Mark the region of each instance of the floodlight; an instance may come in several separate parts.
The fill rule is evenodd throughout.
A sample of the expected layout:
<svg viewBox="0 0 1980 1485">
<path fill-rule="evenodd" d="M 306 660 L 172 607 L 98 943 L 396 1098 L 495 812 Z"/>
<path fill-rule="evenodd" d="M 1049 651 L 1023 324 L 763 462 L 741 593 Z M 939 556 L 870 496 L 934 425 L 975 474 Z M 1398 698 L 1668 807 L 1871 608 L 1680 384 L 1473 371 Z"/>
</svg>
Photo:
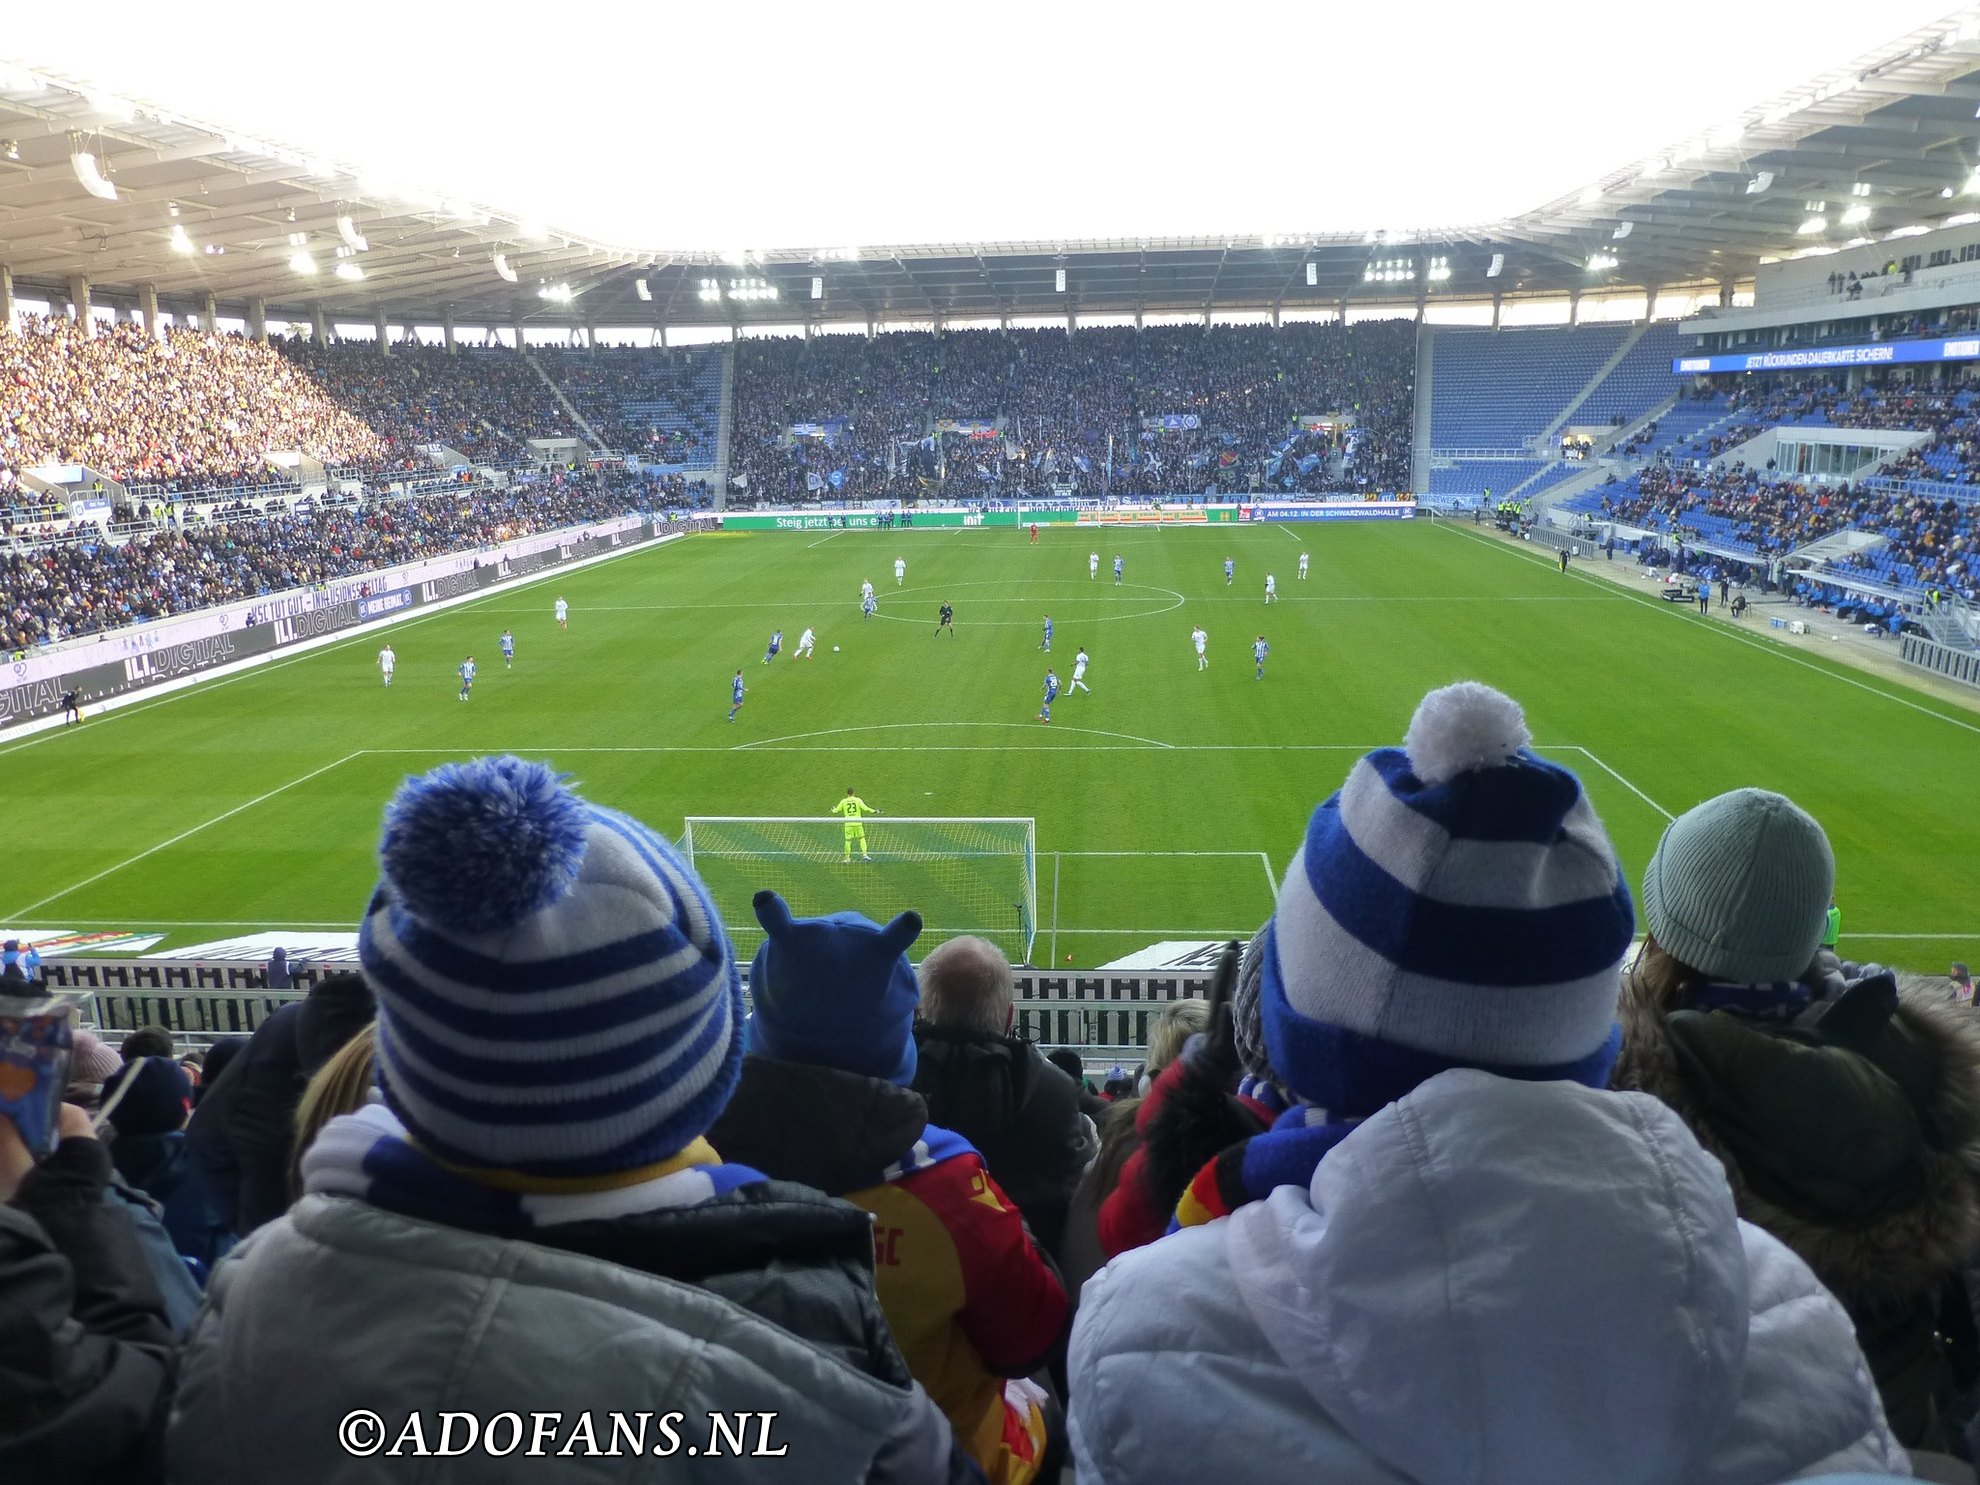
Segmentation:
<svg viewBox="0 0 1980 1485">
<path fill-rule="evenodd" d="M 1305 266 L 1305 273 L 1307 286 L 1317 286 L 1317 263 L 1309 260 Z"/>
<path fill-rule="evenodd" d="M 1868 197 L 1872 192 L 1872 184 L 1866 181 L 1860 181 L 1852 184 L 1852 195 L 1858 197 Z"/>
<path fill-rule="evenodd" d="M 1633 221 L 1623 221 L 1616 226 L 1612 233 L 1612 240 L 1619 241 L 1624 239 L 1632 234 L 1634 226 Z"/>
<path fill-rule="evenodd" d="M 636 279 L 634 285 L 638 298 L 642 301 L 651 302 L 652 296 L 647 278 L 642 277 Z"/>
<path fill-rule="evenodd" d="M 293 247 L 305 247 L 308 242 L 308 233 L 301 231 L 288 233 L 288 244 Z"/>
<path fill-rule="evenodd" d="M 1775 178 L 1773 171 L 1763 171 L 1759 172 L 1748 181 L 1745 188 L 1744 195 L 1760 195 L 1770 188 Z"/>
<path fill-rule="evenodd" d="M 1868 220 L 1872 212 L 1868 205 L 1860 202 L 1849 207 L 1842 215 L 1840 219 L 1841 223 L 1847 226 L 1860 224 Z"/>
<path fill-rule="evenodd" d="M 1797 229 L 1797 235 L 1815 235 L 1826 231 L 1828 223 L 1825 216 L 1819 215 L 1811 215 L 1802 222 Z"/>
<path fill-rule="evenodd" d="M 117 200 L 118 194 L 115 185 L 105 177 L 95 155 L 84 151 L 76 151 L 69 156 L 72 169 L 79 183 L 86 192 L 96 198 L 112 201 Z"/>
<path fill-rule="evenodd" d="M 510 264 L 506 255 L 500 251 L 493 253 L 493 264 L 499 278 L 506 282 L 513 284 L 518 282 L 518 274 Z"/>
<path fill-rule="evenodd" d="M 545 284 L 539 291 L 539 297 L 553 302 L 568 303 L 573 299 L 574 294 L 568 283 Z"/>
<path fill-rule="evenodd" d="M 365 277 L 364 272 L 360 266 L 353 261 L 338 261 L 334 271 L 338 278 L 348 281 L 362 281 Z"/>
<path fill-rule="evenodd" d="M 336 220 L 337 230 L 344 243 L 356 252 L 365 252 L 368 248 L 368 241 L 356 228 L 353 218 L 348 214 L 338 215 Z"/>
<path fill-rule="evenodd" d="M 4 155 L 5 159 L 12 162 L 18 162 L 20 158 L 20 151 L 18 141 L 13 139 L 8 139 L 0 142 L 0 155 Z"/>
<path fill-rule="evenodd" d="M 181 223 L 175 223 L 169 235 L 168 244 L 172 251 L 186 256 L 195 253 L 195 246 Z"/>
<path fill-rule="evenodd" d="M 1426 277 L 1429 282 L 1439 282 L 1448 281 L 1452 272 L 1448 257 L 1437 256 L 1429 259 Z"/>
<path fill-rule="evenodd" d="M 305 251 L 297 251 L 288 258 L 288 266 L 294 272 L 300 275 L 312 275 L 316 273 L 317 266 L 310 254 Z"/>
<path fill-rule="evenodd" d="M 1496 279 L 1502 274 L 1506 256 L 1502 253 L 1493 253 L 1486 275 L 1487 279 Z"/>
<path fill-rule="evenodd" d="M 1588 273 L 1597 273 L 1609 271 L 1619 266 L 1619 259 L 1612 253 L 1599 250 L 1589 255 L 1586 265 Z"/>
<path fill-rule="evenodd" d="M 1067 284 L 1066 270 L 1062 267 L 1055 270 L 1055 292 L 1065 293 Z"/>
<path fill-rule="evenodd" d="M 822 276 L 813 276 L 811 280 L 811 300 L 822 300 L 823 296 L 824 281 Z"/>
<path fill-rule="evenodd" d="M 1980 213 L 1974 213 L 1969 212 L 1954 215 L 1945 219 L 1940 225 L 1946 228 L 1960 227 L 1980 223 Z"/>
</svg>

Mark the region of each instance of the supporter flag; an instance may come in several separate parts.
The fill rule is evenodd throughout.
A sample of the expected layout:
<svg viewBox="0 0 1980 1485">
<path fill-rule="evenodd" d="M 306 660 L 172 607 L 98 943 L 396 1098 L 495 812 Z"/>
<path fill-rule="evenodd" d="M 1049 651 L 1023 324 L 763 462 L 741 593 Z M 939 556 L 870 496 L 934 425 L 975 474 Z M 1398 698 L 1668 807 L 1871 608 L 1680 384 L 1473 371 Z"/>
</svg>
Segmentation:
<svg viewBox="0 0 1980 1485">
<path fill-rule="evenodd" d="M 1298 472 L 1303 475 L 1311 474 L 1321 463 L 1319 454 L 1308 454 L 1297 461 Z"/>
<path fill-rule="evenodd" d="M 806 490 L 816 492 L 824 487 L 824 480 L 815 472 L 806 472 Z"/>
<path fill-rule="evenodd" d="M 1234 450 L 1226 448 L 1218 456 L 1218 464 L 1223 467 L 1232 467 L 1238 462 L 1238 455 Z"/>
<path fill-rule="evenodd" d="M 834 490 L 842 489 L 846 481 L 847 471 L 843 468 L 832 470 L 827 477 L 828 482 Z"/>
<path fill-rule="evenodd" d="M 1089 459 L 1085 455 L 1073 454 L 1073 461 L 1082 473 L 1090 473 L 1092 465 Z"/>
</svg>

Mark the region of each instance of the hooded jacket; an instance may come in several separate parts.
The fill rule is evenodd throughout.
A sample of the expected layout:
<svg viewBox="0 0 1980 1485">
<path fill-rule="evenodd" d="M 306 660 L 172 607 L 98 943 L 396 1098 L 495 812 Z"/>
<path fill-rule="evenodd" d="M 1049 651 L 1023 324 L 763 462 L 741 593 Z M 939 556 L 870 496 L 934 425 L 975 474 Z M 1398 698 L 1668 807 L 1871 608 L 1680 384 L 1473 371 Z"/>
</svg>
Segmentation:
<svg viewBox="0 0 1980 1485">
<path fill-rule="evenodd" d="M 1980 1034 L 1969 1011 L 1926 992 L 1899 990 L 1894 1014 L 1860 1038 L 1866 1056 L 1835 1048 L 1811 1048 L 1722 1012 L 1664 1011 L 1628 983 L 1622 1000 L 1623 1047 L 1612 1085 L 1652 1094 L 1676 1112 L 1723 1167 L 1740 1215 L 1793 1248 L 1850 1314 L 1896 1435 L 1912 1448 L 1945 1448 L 1935 1401 L 1949 1386 L 1935 1333 L 1940 1290 L 1980 1244 Z"/>
<path fill-rule="evenodd" d="M 1228 1217 L 1123 1255 L 1087 1284 L 1073 1335 L 1071 1439 L 1081 1485 L 1200 1485 L 1209 1469 L 1221 1485 L 1308 1479 L 1348 1485 L 1752 1485 L 1849 1468 L 1907 1474 L 1844 1314 L 1792 1252 L 1737 1217 L 1722 1175 L 1670 1111 L 1650 1099 L 1456 1069 L 1439 1075 L 1358 1127 L 1320 1163 L 1309 1187 L 1285 1186 Z"/>
<path fill-rule="evenodd" d="M 746 1058 L 738 1088 L 708 1137 L 725 1156 L 779 1179 L 804 1182 L 862 1207 L 874 1214 L 877 1293 L 909 1367 L 950 1419 L 958 1439 L 994 1480 L 1031 1479 L 1038 1441 L 1020 1436 L 1028 1426 L 1008 1402 L 1003 1380 L 1038 1368 L 1064 1333 L 1069 1306 L 1061 1283 L 975 1151 L 950 1132 L 929 1124 L 920 1096 L 885 1079 L 753 1055 Z"/>
<path fill-rule="evenodd" d="M 207 1485 L 261 1485 L 275 1460 L 297 1485 L 361 1485 L 401 1472 L 424 1480 L 626 1482 L 692 1473 L 697 1480 L 755 1482 L 779 1467 L 747 1453 L 760 1442 L 751 1419 L 743 1457 L 717 1445 L 710 1413 L 775 1412 L 769 1446 L 809 1481 L 957 1485 L 971 1475 L 932 1401 L 908 1379 L 871 1304 L 870 1245 L 864 1214 L 774 1181 L 699 1206 L 545 1229 L 528 1242 L 422 1222 L 356 1199 L 310 1195 L 242 1245 L 214 1272 L 207 1309 L 185 1348 L 168 1438 L 170 1478 Z M 388 1457 L 416 1412 L 431 1450 L 442 1411 L 489 1417 L 502 1411 L 560 1415 L 546 1453 L 568 1446 L 581 1417 L 590 1418 L 599 1454 L 580 1442 L 558 1459 L 470 1448 L 448 1465 Z M 337 1447 L 339 1419 L 360 1408 L 380 1414 L 385 1442 L 374 1457 L 351 1457 Z M 613 1434 L 608 1415 L 650 1418 L 642 1449 Z M 656 1459 L 662 1415 L 672 1415 L 679 1460 Z"/>
<path fill-rule="evenodd" d="M 1018 1207 L 1041 1247 L 1058 1252 L 1072 1196 L 1096 1152 L 1096 1132 L 1080 1106 L 1080 1087 L 1028 1042 L 1016 1037 L 991 1037 L 940 1026 L 917 1027 L 918 1062 L 912 1086 L 926 1101 L 929 1121 L 959 1133 L 977 1149 L 990 1173 Z"/>
</svg>

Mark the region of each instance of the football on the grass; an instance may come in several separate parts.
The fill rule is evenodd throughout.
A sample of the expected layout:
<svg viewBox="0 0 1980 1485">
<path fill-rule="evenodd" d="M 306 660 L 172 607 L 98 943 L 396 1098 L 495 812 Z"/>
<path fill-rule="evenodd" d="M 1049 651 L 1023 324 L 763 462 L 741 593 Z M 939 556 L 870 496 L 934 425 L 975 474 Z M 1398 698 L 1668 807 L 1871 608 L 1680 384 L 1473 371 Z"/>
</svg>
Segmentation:
<svg viewBox="0 0 1980 1485">
<path fill-rule="evenodd" d="M 836 645 L 832 647 L 834 653 L 840 653 L 840 646 Z"/>
</svg>

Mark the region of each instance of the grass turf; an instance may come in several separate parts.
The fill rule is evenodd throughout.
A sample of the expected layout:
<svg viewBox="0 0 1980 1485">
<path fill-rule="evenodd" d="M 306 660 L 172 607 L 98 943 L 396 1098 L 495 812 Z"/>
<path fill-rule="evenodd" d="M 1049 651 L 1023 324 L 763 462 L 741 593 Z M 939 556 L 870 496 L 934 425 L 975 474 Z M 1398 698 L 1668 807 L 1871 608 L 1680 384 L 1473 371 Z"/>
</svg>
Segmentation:
<svg viewBox="0 0 1980 1485">
<path fill-rule="evenodd" d="M 1671 813 L 1742 783 L 1788 792 L 1823 820 L 1837 851 L 1845 953 L 1936 971 L 1980 947 L 1980 916 L 1966 864 L 1980 804 L 1980 716 L 1554 566 L 1536 554 L 1423 521 L 1402 526 L 1048 529 L 1035 547 L 1018 531 L 705 534 L 393 626 L 397 683 L 379 684 L 376 633 L 0 748 L 9 848 L 0 854 L 0 926 L 156 930 L 183 944 L 255 927 L 351 927 L 371 891 L 380 808 L 403 774 L 493 749 L 546 758 L 576 776 L 587 794 L 678 837 L 685 815 L 821 814 L 849 785 L 889 814 L 1036 816 L 1040 921 L 1034 959 L 1094 966 L 1160 938 L 1215 938 L 1256 928 L 1310 812 L 1367 747 L 1398 742 L 1421 694 L 1454 678 L 1481 678 L 1521 700 L 1541 749 L 1582 774 L 1635 882 Z M 1051 613 L 1062 682 L 1080 644 L 1091 650 L 1090 694 L 1063 695 L 1039 724 L 1042 616 Z M 481 670 L 471 701 L 458 703 L 454 667 L 471 651 Z M 1210 635 L 1211 669 L 1199 675 L 1188 636 L 1199 621 Z M 739 666 L 750 691 L 740 717 L 727 723 L 730 678 Z M 1262 631 L 1273 645 L 1265 680 L 1254 680 L 1249 644 Z M 934 611 L 944 598 L 956 604 L 957 632 L 937 637 Z M 518 639 L 515 670 L 504 671 L 496 639 L 506 625 Z M 807 623 L 819 631 L 815 661 L 790 658 Z M 881 614 L 862 622 L 857 590 L 873 580 Z M 760 664 L 772 628 L 785 630 L 784 655 Z M 572 603 L 567 632 L 551 616 L 558 592 Z M 1262 604 L 1266 572 L 1277 573 L 1282 602 Z M 1312 579 L 1294 580 L 1300 551 L 1312 553 Z M 1110 580 L 1114 554 L 1126 557 L 1126 584 Z"/>
</svg>

